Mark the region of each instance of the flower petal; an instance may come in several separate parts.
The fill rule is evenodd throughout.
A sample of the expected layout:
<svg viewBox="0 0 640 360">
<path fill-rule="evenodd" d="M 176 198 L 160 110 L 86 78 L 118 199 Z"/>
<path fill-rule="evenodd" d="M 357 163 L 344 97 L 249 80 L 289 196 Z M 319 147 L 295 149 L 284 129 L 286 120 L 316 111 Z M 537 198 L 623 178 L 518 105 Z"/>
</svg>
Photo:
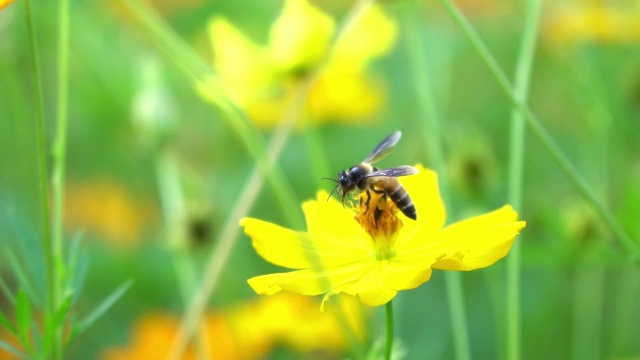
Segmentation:
<svg viewBox="0 0 640 360">
<path fill-rule="evenodd" d="M 334 237 L 294 231 L 262 220 L 250 218 L 243 218 L 239 224 L 245 228 L 245 233 L 252 238 L 252 243 L 258 254 L 271 263 L 284 267 L 296 269 L 311 268 L 317 269 L 351 263 L 368 257 L 363 247 L 350 246 L 338 232 Z M 352 244 L 358 244 L 355 240 Z"/>
<path fill-rule="evenodd" d="M 224 84 L 229 95 L 241 106 L 246 106 L 254 101 L 264 93 L 269 85 L 274 75 L 268 60 L 266 52 L 263 48 L 256 44 L 232 24 L 222 17 L 213 17 L 208 23 L 208 31 L 211 47 L 214 54 L 214 68 Z M 214 91 L 215 87 L 211 86 L 208 79 L 198 84 L 201 94 L 209 100 L 215 102 L 219 100 L 219 95 Z"/>
<path fill-rule="evenodd" d="M 415 221 L 408 219 L 403 222 L 404 226 L 397 239 L 395 246 L 398 252 L 412 252 L 415 247 L 420 246 L 428 239 L 432 238 L 432 234 L 438 231 L 443 227 L 446 220 L 446 214 L 443 201 L 440 196 L 437 180 L 437 174 L 433 171 L 424 167 L 420 164 L 416 164 L 419 174 L 400 178 L 402 184 L 409 194 L 416 208 L 417 214 L 417 220 Z"/>
<path fill-rule="evenodd" d="M 385 304 L 395 297 L 398 291 L 411 289 L 415 288 L 429 280 L 431 273 L 430 267 L 423 264 L 413 263 L 402 263 L 386 261 L 378 261 L 357 280 L 334 288 L 327 294 L 323 300 L 323 304 L 332 296 L 341 293 L 345 293 L 359 297 L 362 302 L 370 306 L 379 306 Z"/>
<path fill-rule="evenodd" d="M 506 205 L 500 209 L 456 223 L 443 229 L 438 235 L 438 243 L 432 246 L 432 252 L 441 252 L 445 255 L 432 266 L 436 269 L 449 270 L 460 270 L 464 271 L 482 268 L 491 265 L 506 255 L 519 231 L 526 226 L 526 222 L 517 220 L 517 214 L 510 206 Z"/>
<path fill-rule="evenodd" d="M 369 236 L 359 224 L 354 219 L 354 212 L 350 209 L 344 207 L 336 199 L 332 197 L 327 200 L 328 194 L 324 191 L 319 191 L 316 200 L 307 201 L 303 205 L 307 226 L 308 233 L 333 241 L 332 248 L 339 252 L 348 252 L 352 254 L 351 258 L 355 259 L 372 256 L 373 245 Z"/>
<path fill-rule="evenodd" d="M 396 21 L 385 13 L 381 6 L 375 5 L 369 8 L 351 27 L 347 29 L 337 44 L 333 52 L 333 62 L 339 64 L 346 69 L 363 69 L 373 60 L 389 52 L 396 41 L 398 32 L 398 27 Z"/>
<path fill-rule="evenodd" d="M 304 295 L 316 295 L 324 293 L 335 287 L 340 287 L 342 284 L 352 282 L 362 277 L 368 270 L 371 266 L 371 261 L 360 261 L 347 265 L 334 267 L 320 270 L 310 269 L 299 270 L 286 273 L 277 273 L 255 277 L 248 280 L 249 285 L 259 294 L 271 295 L 283 290 Z"/>
<path fill-rule="evenodd" d="M 314 6 L 308 0 L 286 0 L 280 15 L 271 28 L 270 39 L 270 49 L 273 60 L 283 71 L 291 71 L 297 69 L 305 69 L 316 63 L 322 56 L 335 30 L 335 21 L 328 15 Z"/>
</svg>

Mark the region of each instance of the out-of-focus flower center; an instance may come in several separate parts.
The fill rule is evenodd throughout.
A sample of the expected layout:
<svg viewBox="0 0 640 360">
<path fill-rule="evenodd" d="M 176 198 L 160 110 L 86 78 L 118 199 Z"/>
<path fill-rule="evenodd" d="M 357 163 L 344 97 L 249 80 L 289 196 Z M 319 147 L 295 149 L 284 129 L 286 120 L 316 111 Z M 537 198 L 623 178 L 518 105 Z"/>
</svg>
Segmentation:
<svg viewBox="0 0 640 360">
<path fill-rule="evenodd" d="M 364 229 L 371 237 L 375 248 L 376 259 L 381 260 L 392 259 L 395 255 L 394 242 L 397 235 L 403 225 L 402 221 L 397 215 L 399 210 L 395 204 L 383 194 L 378 194 L 372 191 L 361 193 L 358 197 L 359 204 L 356 207 L 357 212 L 354 218 Z"/>
</svg>

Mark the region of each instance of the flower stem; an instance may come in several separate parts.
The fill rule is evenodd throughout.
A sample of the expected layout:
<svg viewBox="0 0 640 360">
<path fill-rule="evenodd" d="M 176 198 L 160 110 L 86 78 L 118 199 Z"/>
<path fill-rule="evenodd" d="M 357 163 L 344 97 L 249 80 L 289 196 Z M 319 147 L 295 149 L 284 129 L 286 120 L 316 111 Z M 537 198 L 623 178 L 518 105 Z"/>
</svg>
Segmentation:
<svg viewBox="0 0 640 360">
<path fill-rule="evenodd" d="M 151 8 L 138 1 L 127 1 L 121 0 L 120 2 L 128 13 L 129 17 L 142 32 L 147 33 L 157 46 L 191 80 L 198 84 L 209 79 L 212 89 L 216 94 L 217 105 L 224 115 L 221 117 L 235 133 L 255 161 L 260 171 L 265 175 L 265 179 L 271 190 L 277 203 L 293 228 L 300 229 L 304 226 L 305 222 L 303 217 L 297 209 L 299 202 L 291 184 L 285 176 L 280 166 L 271 159 L 263 136 L 229 97 L 218 77 L 186 43 L 179 38 L 161 18 L 159 14 L 155 13 Z M 283 121 L 280 128 L 285 130 L 275 133 L 271 143 L 282 147 L 286 144 L 291 127 L 289 122 Z M 294 120 L 297 113 L 291 112 Z M 286 118 L 292 117 L 287 113 Z M 277 154 L 282 150 L 276 149 Z"/>
<path fill-rule="evenodd" d="M 56 311 L 55 288 L 56 279 L 55 272 L 55 260 L 52 248 L 51 223 L 50 214 L 49 191 L 49 184 L 46 137 L 44 129 L 43 97 L 42 93 L 41 72 L 39 60 L 36 29 L 34 23 L 34 16 L 31 10 L 31 0 L 24 0 L 25 12 L 32 63 L 35 103 L 35 110 L 36 114 L 35 129 L 39 181 L 38 186 L 40 201 L 41 212 L 42 242 L 45 264 L 46 290 L 47 292 L 45 310 L 45 323 L 49 324 L 53 321 Z M 53 353 L 51 359 L 56 359 L 60 358 L 60 354 Z M 51 334 L 44 334 L 48 336 Z"/>
<path fill-rule="evenodd" d="M 408 47 L 410 65 L 414 74 L 414 83 L 421 114 L 425 120 L 419 123 L 424 141 L 428 147 L 427 151 L 432 166 L 438 175 L 438 183 L 442 199 L 449 214 L 453 213 L 453 208 L 451 204 L 445 165 L 444 146 L 442 142 L 441 121 L 438 113 L 434 94 L 431 88 L 431 76 L 428 72 L 428 64 L 423 47 L 422 36 L 416 2 L 406 10 L 407 24 L 406 32 L 409 43 Z M 464 293 L 461 275 L 456 272 L 447 272 L 445 275 L 447 292 L 450 306 L 450 318 L 454 341 L 455 354 L 458 360 L 466 360 L 470 358 L 470 348 L 464 303 Z"/>
<path fill-rule="evenodd" d="M 520 263 L 521 241 L 515 241 L 507 257 L 506 292 L 507 358 L 516 360 L 521 358 L 521 333 L 520 300 Z M 515 89 L 517 98 L 522 102 L 526 102 L 538 27 L 541 4 L 541 0 L 529 0 L 526 8 L 524 30 L 517 65 L 515 77 Z M 521 212 L 524 154 L 525 123 L 521 113 L 514 108 L 511 115 L 510 143 L 509 160 L 508 201 L 519 214 Z"/>
<path fill-rule="evenodd" d="M 634 241 L 616 219 L 612 212 L 604 206 L 601 200 L 597 198 L 593 190 L 549 134 L 540 121 L 525 103 L 519 100 L 508 79 L 478 34 L 471 26 L 468 21 L 456 6 L 449 0 L 440 0 L 458 26 L 465 34 L 485 63 L 512 104 L 522 115 L 531 131 L 540 141 L 563 172 L 581 194 L 592 206 L 609 227 L 625 250 L 636 260 L 640 259 L 640 244 Z"/>
<path fill-rule="evenodd" d="M 53 229 L 52 244 L 53 258 L 55 265 L 53 292 L 55 310 L 62 306 L 65 280 L 66 272 L 64 261 L 63 223 L 64 185 L 66 161 L 67 116 L 68 93 L 69 23 L 69 0 L 59 0 L 58 25 L 58 97 L 57 126 L 53 149 L 52 189 L 53 209 Z M 52 348 L 53 358 L 61 358 L 64 346 L 63 341 L 63 329 L 61 325 L 58 329 L 54 329 Z"/>
<path fill-rule="evenodd" d="M 390 301 L 385 305 L 386 321 L 386 339 L 384 357 L 385 360 L 390 360 L 393 348 L 394 334 L 394 321 L 393 308 L 392 301 Z"/>
<path fill-rule="evenodd" d="M 260 193 L 265 180 L 270 187 L 293 228 L 302 228 L 306 222 L 298 210 L 299 203 L 291 186 L 276 161 L 282 152 L 296 120 L 300 117 L 310 89 L 315 79 L 318 69 L 305 78 L 289 108 L 285 112 L 267 147 L 259 131 L 250 123 L 245 115 L 226 94 L 225 88 L 211 69 L 182 41 L 169 28 L 151 9 L 136 1 L 120 1 L 124 8 L 130 12 L 130 16 L 144 32 L 149 33 L 158 46 L 186 75 L 197 83 L 207 79 L 212 79 L 218 98 L 218 106 L 224 114 L 223 118 L 237 134 L 256 163 L 235 206 L 231 211 L 218 237 L 219 241 L 212 252 L 203 273 L 202 280 L 183 317 L 181 326 L 172 346 L 168 359 L 176 359 L 181 358 L 215 288 L 229 257 L 240 229 L 238 223 L 249 211 Z M 331 46 L 332 48 L 341 36 L 374 0 L 359 0 L 344 20 Z"/>
<path fill-rule="evenodd" d="M 165 149 L 156 157 L 156 176 L 163 220 L 165 224 L 166 245 L 169 250 L 175 270 L 176 276 L 185 308 L 189 305 L 190 298 L 197 290 L 198 282 L 197 271 L 193 257 L 190 251 L 186 231 L 188 218 L 187 210 L 181 184 L 181 178 L 175 153 L 169 149 Z M 199 334 L 195 338 L 195 349 L 197 358 L 202 359 L 207 357 L 206 347 L 203 341 L 207 335 L 206 326 L 197 326 Z"/>
</svg>

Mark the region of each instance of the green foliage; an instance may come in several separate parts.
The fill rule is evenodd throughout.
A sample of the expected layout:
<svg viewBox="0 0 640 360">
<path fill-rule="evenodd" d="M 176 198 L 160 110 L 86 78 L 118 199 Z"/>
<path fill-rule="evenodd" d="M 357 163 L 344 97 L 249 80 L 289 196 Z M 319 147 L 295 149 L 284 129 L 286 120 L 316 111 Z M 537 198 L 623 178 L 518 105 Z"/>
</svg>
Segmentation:
<svg viewBox="0 0 640 360">
<path fill-rule="evenodd" d="M 293 122 L 310 116 L 305 107 L 273 129 L 258 128 L 218 82 L 218 103 L 206 103 L 195 89 L 194 80 L 215 76 L 206 30 L 211 15 L 225 16 L 259 44 L 266 44 L 270 25 L 280 12 L 280 2 L 248 1 L 190 2 L 162 1 L 154 9 L 137 2 L 71 2 L 67 20 L 70 28 L 68 49 L 59 44 L 58 3 L 31 0 L 32 24 L 27 21 L 23 2 L 16 2 L 0 11 L 0 88 L 0 257 L 0 349 L 21 358 L 99 358 L 108 349 L 126 345 L 138 318 L 155 311 L 195 317 L 210 309 L 226 309 L 253 297 L 245 279 L 274 269 L 260 260 L 236 224 L 246 214 L 290 227 L 305 228 L 299 204 L 334 185 L 318 181 L 360 161 L 375 142 L 392 131 L 403 130 L 402 146 L 379 165 L 422 164 L 438 168 L 455 218 L 492 209 L 508 201 L 513 137 L 507 125 L 514 108 L 528 122 L 522 142 L 520 208 L 528 225 L 520 240 L 520 258 L 514 270 L 499 262 L 494 268 L 462 275 L 459 287 L 449 294 L 451 281 L 436 272 L 428 284 L 394 299 L 396 336 L 406 346 L 406 358 L 447 358 L 468 350 L 472 358 L 511 358 L 519 356 L 523 358 L 638 357 L 640 346 L 633 336 L 640 313 L 640 275 L 637 264 L 640 233 L 639 144 L 640 124 L 640 51 L 636 40 L 579 39 L 558 44 L 559 31 L 550 32 L 551 10 L 541 12 L 527 100 L 515 93 L 516 81 L 509 76 L 525 60 L 518 60 L 526 8 L 489 1 L 485 10 L 464 3 L 403 1 L 385 2 L 385 10 L 399 22 L 399 39 L 395 48 L 370 69 L 386 90 L 386 105 L 364 122 L 350 124 L 343 119 L 301 128 Z M 151 119 L 170 118 L 159 130 L 132 120 L 147 85 L 163 98 Z M 172 155 L 177 194 L 168 205 L 163 202 L 161 165 Z M 314 2 L 340 19 L 348 18 L 350 2 Z M 63 228 L 59 250 L 44 245 L 45 240 L 55 243 L 44 218 Z M 65 184 L 51 183 L 52 169 L 64 161 Z M 58 72 L 59 52 L 72 50 L 68 72 Z M 66 149 L 60 150 L 59 115 L 66 118 Z M 61 209 L 45 205 L 55 192 L 66 199 Z M 377 311 L 368 346 L 381 330 L 381 310 Z M 455 307 L 467 326 L 452 323 L 448 312 Z M 519 322 L 505 308 L 508 300 L 519 309 Z M 158 77 L 150 83 L 143 73 L 155 65 Z M 36 126 L 41 119 L 43 148 L 39 150 Z M 515 271 L 520 283 L 506 282 L 507 271 Z M 279 349 L 278 356 L 296 358 L 293 351 Z M 196 302 L 192 294 L 206 294 Z M 509 326 L 520 327 L 519 336 Z M 94 184 L 88 192 L 81 185 Z M 32 48 L 30 33 L 37 39 Z"/>
</svg>

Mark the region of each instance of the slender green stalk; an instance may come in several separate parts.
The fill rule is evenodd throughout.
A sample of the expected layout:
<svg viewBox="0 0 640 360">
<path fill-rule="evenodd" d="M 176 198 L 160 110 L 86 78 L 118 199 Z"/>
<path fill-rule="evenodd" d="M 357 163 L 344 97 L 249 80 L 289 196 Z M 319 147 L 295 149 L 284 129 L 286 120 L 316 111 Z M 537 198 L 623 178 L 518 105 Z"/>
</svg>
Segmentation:
<svg viewBox="0 0 640 360">
<path fill-rule="evenodd" d="M 58 26 L 58 90 L 57 127 L 53 153 L 52 187 L 53 209 L 53 233 L 52 237 L 53 257 L 55 263 L 54 284 L 52 296 L 54 300 L 54 305 L 57 310 L 62 304 L 66 272 L 64 263 L 63 218 L 64 181 L 65 177 L 66 155 L 68 88 L 69 28 L 69 0 L 59 0 Z M 61 358 L 63 350 L 63 331 L 64 321 L 59 328 L 54 330 L 52 346 L 52 358 Z"/>
<path fill-rule="evenodd" d="M 184 196 L 181 185 L 180 174 L 175 156 L 170 150 L 166 150 L 156 158 L 156 175 L 162 213 L 165 224 L 166 244 L 171 254 L 183 302 L 186 308 L 192 295 L 197 290 L 198 280 L 194 260 L 190 252 L 186 230 L 188 217 Z M 207 355 L 205 345 L 202 339 L 206 338 L 206 328 L 198 325 L 199 336 L 195 338 L 197 357 L 203 360 Z"/>
<path fill-rule="evenodd" d="M 56 286 L 55 265 L 55 258 L 52 249 L 52 245 L 49 194 L 49 183 L 47 153 L 47 144 L 45 131 L 41 77 L 41 73 L 39 60 L 36 29 L 34 22 L 34 16 L 31 10 L 31 0 L 25 0 L 25 11 L 30 50 L 31 54 L 34 86 L 36 119 L 35 124 L 35 130 L 37 153 L 39 183 L 38 184 L 39 189 L 42 233 L 42 241 L 45 264 L 47 294 L 46 298 L 45 315 L 45 324 L 51 324 L 55 316 L 56 310 L 55 290 Z M 53 359 L 60 358 L 60 355 L 53 353 Z"/>
<path fill-rule="evenodd" d="M 217 105 L 226 116 L 221 117 L 231 129 L 233 129 L 257 164 L 260 170 L 266 175 L 265 179 L 274 195 L 275 199 L 290 223 L 295 228 L 303 228 L 304 220 L 298 209 L 299 202 L 291 185 L 279 165 L 269 160 L 263 136 L 227 95 L 222 84 L 217 76 L 188 45 L 183 42 L 153 10 L 137 1 L 121 1 L 123 8 L 127 10 L 135 25 L 139 26 L 143 32 L 148 34 L 157 46 L 171 60 L 192 80 L 198 83 L 208 80 L 211 91 L 216 93 Z"/>
<path fill-rule="evenodd" d="M 385 305 L 386 323 L 386 337 L 384 357 L 385 360 L 390 360 L 391 358 L 393 348 L 394 336 L 394 318 L 392 301 L 390 301 Z"/>
<path fill-rule="evenodd" d="M 204 273 L 202 284 L 190 303 L 168 358 L 177 359 L 183 354 L 198 322 L 204 312 L 208 300 L 217 284 L 240 229 L 238 223 L 248 212 L 259 194 L 265 178 L 272 187 L 279 185 L 280 192 L 276 191 L 276 198 L 283 196 L 290 198 L 291 187 L 282 187 L 287 183 L 275 163 L 282 151 L 296 120 L 300 117 L 310 89 L 315 82 L 320 71 L 327 63 L 330 52 L 341 37 L 371 4 L 373 0 L 358 0 L 344 20 L 326 52 L 323 59 L 301 84 L 291 105 L 284 114 L 266 152 L 250 142 L 246 144 L 257 163 L 241 193 L 240 197 L 225 224 L 219 237 L 220 240 L 211 255 Z M 197 81 L 207 78 L 215 79 L 215 74 L 198 60 L 185 45 L 180 42 L 166 29 L 159 19 L 155 19 L 140 6 L 136 4 L 132 9 L 140 16 L 140 20 L 150 27 L 147 31 L 152 31 L 168 43 L 161 44 L 172 48 L 182 57 L 174 59 L 179 63 L 188 64 L 185 69 Z M 218 104 L 229 117 L 231 124 L 242 135 L 251 136 L 256 130 L 250 126 L 246 119 L 224 92 L 221 84 L 216 85 L 221 96 Z M 291 205 L 289 210 L 294 212 L 299 217 L 299 204 L 291 200 L 285 202 Z M 305 223 L 297 218 L 292 223 L 295 227 Z M 169 51 L 167 55 L 172 55 L 173 51 Z M 280 180 L 284 184 L 276 184 Z"/>
<path fill-rule="evenodd" d="M 587 200 L 609 227 L 625 250 L 636 260 L 640 259 L 640 244 L 634 241 L 616 219 L 614 215 L 604 206 L 601 200 L 597 198 L 593 190 L 549 134 L 540 121 L 525 103 L 519 100 L 509 81 L 497 62 L 479 36 L 456 6 L 449 0 L 440 0 L 457 24 L 467 37 L 481 57 L 514 107 L 521 113 L 530 129 L 543 145 L 560 168 L 571 182 L 582 195 Z"/>
<path fill-rule="evenodd" d="M 65 170 L 66 162 L 67 125 L 68 113 L 68 70 L 69 48 L 69 0 L 60 0 L 59 3 L 58 34 L 58 86 L 57 93 L 58 97 L 57 106 L 57 125 L 56 136 L 53 151 L 53 158 L 54 162 L 53 166 L 52 183 L 53 199 L 54 203 L 53 210 L 53 245 L 55 254 L 61 258 L 63 253 L 63 235 L 62 226 Z"/>
<path fill-rule="evenodd" d="M 462 282 L 462 277 L 459 271 L 446 271 L 445 276 L 448 296 L 450 300 L 450 319 L 454 334 L 456 357 L 460 360 L 467 360 L 471 359 L 471 355 L 468 334 L 468 329 L 466 317 L 466 312 L 464 306 L 464 292 Z"/>
<path fill-rule="evenodd" d="M 522 331 L 520 311 L 520 265 L 521 241 L 516 241 L 512 247 L 507 257 L 506 292 L 507 358 L 516 360 L 521 358 L 521 347 Z M 541 0 L 528 0 L 526 10 L 524 28 L 516 69 L 515 82 L 516 96 L 520 102 L 526 103 L 537 35 L 541 5 Z M 524 162 L 525 124 L 521 112 L 513 108 L 511 116 L 508 191 L 508 201 L 519 214 L 522 210 L 522 190 Z"/>
<path fill-rule="evenodd" d="M 573 321 L 572 326 L 571 349 L 572 359 L 580 360 L 583 359 L 599 359 L 603 357 L 601 350 L 601 340 L 604 334 L 603 319 L 602 312 L 604 300 L 602 294 L 606 294 L 605 287 L 605 279 L 606 269 L 604 265 L 600 263 L 593 263 L 587 260 L 580 259 L 574 268 L 574 275 L 572 283 L 574 292 L 574 296 L 572 309 Z"/>
<path fill-rule="evenodd" d="M 414 5 L 406 11 L 406 30 L 408 41 L 409 59 L 411 68 L 414 75 L 414 84 L 418 99 L 421 115 L 426 120 L 419 122 L 423 139 L 427 146 L 428 155 L 434 168 L 438 174 L 438 183 L 443 201 L 449 214 L 453 213 L 450 197 L 445 165 L 444 146 L 442 142 L 441 122 L 437 111 L 434 94 L 431 88 L 431 77 L 429 73 L 421 35 L 420 22 Z M 461 275 L 456 272 L 446 272 L 445 276 L 447 292 L 450 302 L 450 318 L 453 334 L 455 351 L 457 359 L 464 360 L 470 359 L 470 348 L 464 301 L 464 294 Z"/>
</svg>

